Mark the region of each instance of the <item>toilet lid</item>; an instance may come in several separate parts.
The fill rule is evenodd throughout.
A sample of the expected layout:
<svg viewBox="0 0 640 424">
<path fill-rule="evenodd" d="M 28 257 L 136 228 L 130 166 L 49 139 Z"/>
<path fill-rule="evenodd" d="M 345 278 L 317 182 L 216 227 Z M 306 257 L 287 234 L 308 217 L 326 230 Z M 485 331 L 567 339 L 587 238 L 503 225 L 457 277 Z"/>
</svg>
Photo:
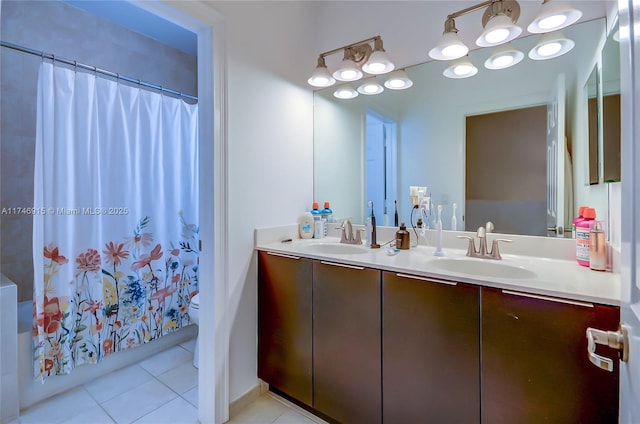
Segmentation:
<svg viewBox="0 0 640 424">
<path fill-rule="evenodd" d="M 190 305 L 194 308 L 199 308 L 199 293 L 192 297 L 190 301 Z"/>
</svg>

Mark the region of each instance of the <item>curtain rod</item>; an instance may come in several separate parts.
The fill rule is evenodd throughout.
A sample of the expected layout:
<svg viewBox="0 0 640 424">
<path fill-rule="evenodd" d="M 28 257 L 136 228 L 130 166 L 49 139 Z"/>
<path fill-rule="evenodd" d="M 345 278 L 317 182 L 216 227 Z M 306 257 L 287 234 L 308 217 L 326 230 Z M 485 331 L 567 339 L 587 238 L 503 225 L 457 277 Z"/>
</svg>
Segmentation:
<svg viewBox="0 0 640 424">
<path fill-rule="evenodd" d="M 63 63 L 79 68 L 114 78 L 157 90 L 179 96 L 185 98 L 198 101 L 197 97 L 186 94 L 182 92 L 166 88 L 159 85 L 150 83 L 122 75 L 113 72 L 98 68 L 95 66 L 88 65 L 60 57 L 47 53 L 1 40 L 0 41 L 0 46 L 12 49 L 22 52 L 38 56 Z"/>
</svg>

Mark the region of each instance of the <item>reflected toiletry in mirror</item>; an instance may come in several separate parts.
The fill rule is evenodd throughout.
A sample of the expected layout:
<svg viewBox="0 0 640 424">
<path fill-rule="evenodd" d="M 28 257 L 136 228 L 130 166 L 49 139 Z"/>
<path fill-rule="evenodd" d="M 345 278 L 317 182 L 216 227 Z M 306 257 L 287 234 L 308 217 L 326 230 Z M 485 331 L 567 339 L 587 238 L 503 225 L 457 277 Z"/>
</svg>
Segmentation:
<svg viewBox="0 0 640 424">
<path fill-rule="evenodd" d="M 406 90 L 387 90 L 378 96 L 361 96 L 348 100 L 338 100 L 332 95 L 338 86 L 314 92 L 314 198 L 331 198 L 335 216 L 361 223 L 365 221 L 367 200 L 374 199 L 376 215 L 384 218 L 394 211 L 396 200 L 400 221 L 411 222 L 410 186 L 427 186 L 432 204 L 443 204 L 442 218 L 446 231 L 453 215 L 453 203 L 457 205 L 457 230 L 474 230 L 467 221 L 469 180 L 480 176 L 511 186 L 509 199 L 495 198 L 503 189 L 487 181 L 478 204 L 491 215 L 478 214 L 477 222 L 494 221 L 497 232 L 537 235 L 547 235 L 547 228 L 570 226 L 574 205 L 588 204 L 603 212 L 608 208 L 606 190 L 597 186 L 584 186 L 587 157 L 587 101 L 583 90 L 593 68 L 599 59 L 605 35 L 605 18 L 570 26 L 562 32 L 576 43 L 568 54 L 549 60 L 532 60 L 527 57 L 511 69 L 487 70 L 483 65 L 492 49 L 473 50 L 468 57 L 479 69 L 478 75 L 465 79 L 449 79 L 442 75 L 449 63 L 435 61 L 405 68 L 414 85 Z M 505 146 L 518 138 L 504 129 L 510 124 L 500 118 L 488 130 L 500 143 L 483 147 L 485 154 L 470 172 L 467 161 L 468 118 L 519 110 L 542 107 L 544 115 L 541 142 L 542 158 L 517 150 L 507 153 Z M 526 54 L 540 38 L 534 35 L 516 39 L 511 44 Z M 529 161 L 527 168 L 514 169 L 508 155 Z M 505 224 L 509 219 L 528 223 L 525 229 Z M 524 195 L 533 190 L 547 192 L 533 200 Z M 431 212 L 425 224 L 434 229 L 436 216 Z M 556 224 L 549 223 L 548 216 L 555 214 Z M 548 204 L 556 207 L 550 214 Z"/>
</svg>

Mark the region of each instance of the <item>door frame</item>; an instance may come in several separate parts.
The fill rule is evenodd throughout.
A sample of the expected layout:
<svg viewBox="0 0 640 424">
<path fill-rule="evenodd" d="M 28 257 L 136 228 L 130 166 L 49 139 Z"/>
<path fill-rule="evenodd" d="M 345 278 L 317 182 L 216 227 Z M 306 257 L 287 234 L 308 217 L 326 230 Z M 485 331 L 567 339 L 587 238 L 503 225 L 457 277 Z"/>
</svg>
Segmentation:
<svg viewBox="0 0 640 424">
<path fill-rule="evenodd" d="M 636 401 L 640 393 L 640 319 L 640 234 L 640 168 L 640 124 L 640 82 L 640 35 L 637 28 L 640 23 L 640 0 L 618 0 L 621 59 L 621 143 L 622 186 L 621 213 L 622 220 L 621 231 L 622 235 L 621 248 L 622 257 L 621 276 L 621 322 L 629 327 L 629 363 L 620 362 L 620 422 L 625 423 L 640 419 L 640 404 Z"/>
<path fill-rule="evenodd" d="M 228 362 L 230 323 L 226 306 L 228 287 L 228 160 L 226 70 L 226 28 L 224 15 L 202 1 L 140 0 L 129 0 L 136 6 L 197 34 L 198 63 L 199 175 L 199 209 L 200 217 L 199 228 L 202 245 L 199 258 L 199 275 L 208 277 L 200 279 L 199 342 L 199 357 L 207 359 L 199 361 L 198 380 L 199 384 L 198 407 L 198 418 L 201 423 L 225 423 L 229 418 L 229 366 Z"/>
</svg>

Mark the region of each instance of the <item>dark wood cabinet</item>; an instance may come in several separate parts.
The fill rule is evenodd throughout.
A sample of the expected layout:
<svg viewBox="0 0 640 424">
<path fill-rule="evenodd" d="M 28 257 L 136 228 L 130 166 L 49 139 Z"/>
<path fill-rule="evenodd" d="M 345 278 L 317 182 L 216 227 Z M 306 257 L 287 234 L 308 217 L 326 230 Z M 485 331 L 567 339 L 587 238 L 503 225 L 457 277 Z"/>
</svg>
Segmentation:
<svg viewBox="0 0 640 424">
<path fill-rule="evenodd" d="M 384 271 L 382 287 L 383 293 L 382 325 L 383 343 L 383 422 L 388 423 L 418 423 L 423 422 L 446 423 L 478 423 L 480 419 L 479 306 L 479 287 Z"/>
<path fill-rule="evenodd" d="M 585 332 L 588 327 L 616 331 L 619 323 L 619 308 L 482 287 L 481 291 L 482 301 L 481 328 L 482 422 L 487 424 L 506 423 L 560 423 L 601 424 L 618 422 L 618 390 L 619 374 L 617 362 L 613 373 L 601 369 L 590 363 L 587 354 L 587 343 Z M 618 355 L 614 350 L 598 346 L 598 353 L 615 359 Z"/>
<path fill-rule="evenodd" d="M 312 259 L 282 256 L 265 252 L 258 252 L 258 377 L 272 386 L 307 405 L 312 406 Z"/>
<path fill-rule="evenodd" d="M 314 261 L 313 268 L 313 332 L 314 408 L 334 419 L 345 424 L 370 424 L 381 423 L 382 403 L 381 390 L 381 304 L 380 271 L 376 270 Z"/>
<path fill-rule="evenodd" d="M 584 302 L 485 287 L 260 251 L 258 255 L 258 376 L 276 390 L 325 417 L 344 424 L 417 423 L 422 422 L 502 424 L 574 423 L 585 424 L 618 423 L 619 373 L 617 361 L 613 373 L 598 368 L 588 360 L 586 328 L 617 331 L 620 317 L 619 308 Z M 617 351 L 598 345 L 598 355 L 617 358 Z"/>
</svg>

